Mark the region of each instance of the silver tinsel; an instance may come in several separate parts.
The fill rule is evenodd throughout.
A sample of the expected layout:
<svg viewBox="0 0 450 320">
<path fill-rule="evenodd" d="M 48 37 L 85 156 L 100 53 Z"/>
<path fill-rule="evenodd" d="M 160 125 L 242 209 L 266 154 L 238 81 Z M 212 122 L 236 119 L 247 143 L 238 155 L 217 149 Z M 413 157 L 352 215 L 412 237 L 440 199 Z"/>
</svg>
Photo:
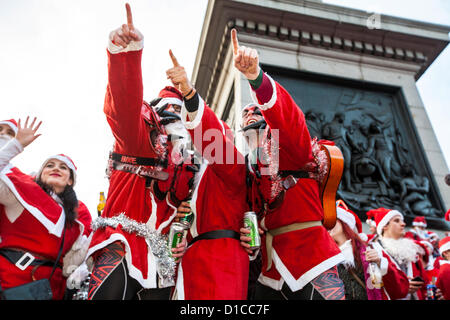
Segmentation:
<svg viewBox="0 0 450 320">
<path fill-rule="evenodd" d="M 94 220 L 92 224 L 92 229 L 96 230 L 100 228 L 111 227 L 116 228 L 120 224 L 125 232 L 129 233 L 133 233 L 148 240 L 152 253 L 157 259 L 157 270 L 164 283 L 174 284 L 176 263 L 174 259 L 170 254 L 167 242 L 167 236 L 153 230 L 150 230 L 146 224 L 138 222 L 129 218 L 122 212 L 120 215 L 108 218 L 99 217 Z"/>
</svg>

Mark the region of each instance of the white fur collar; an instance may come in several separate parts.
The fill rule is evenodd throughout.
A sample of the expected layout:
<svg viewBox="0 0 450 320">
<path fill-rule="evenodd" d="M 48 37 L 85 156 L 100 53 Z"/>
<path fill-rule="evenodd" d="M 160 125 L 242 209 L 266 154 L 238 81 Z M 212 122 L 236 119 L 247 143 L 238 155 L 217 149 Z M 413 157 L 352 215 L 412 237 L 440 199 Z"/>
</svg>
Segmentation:
<svg viewBox="0 0 450 320">
<path fill-rule="evenodd" d="M 344 265 L 345 268 L 353 267 L 354 269 L 355 265 L 355 262 L 353 252 L 352 243 L 351 245 L 351 240 L 347 240 L 344 244 L 339 247 L 344 257 L 344 261 L 340 262 Z"/>
</svg>

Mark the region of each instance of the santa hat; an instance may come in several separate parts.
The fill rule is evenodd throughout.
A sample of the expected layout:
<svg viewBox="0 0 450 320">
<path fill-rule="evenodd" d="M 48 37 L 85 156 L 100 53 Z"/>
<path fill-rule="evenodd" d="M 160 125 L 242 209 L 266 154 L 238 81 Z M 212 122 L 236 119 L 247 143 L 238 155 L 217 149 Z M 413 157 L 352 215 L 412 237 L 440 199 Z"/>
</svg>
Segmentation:
<svg viewBox="0 0 450 320">
<path fill-rule="evenodd" d="M 446 213 L 444 218 L 445 218 L 446 221 L 450 221 L 450 208 Z"/>
<path fill-rule="evenodd" d="M 337 202 L 336 200 L 336 208 L 337 218 L 348 225 L 352 231 L 353 231 L 357 234 L 365 241 L 367 240 L 367 235 L 365 235 L 362 231 L 362 225 L 361 221 L 357 215 L 351 210 L 348 207 L 342 200 L 338 200 Z"/>
<path fill-rule="evenodd" d="M 159 92 L 158 97 L 162 99 L 154 106 L 155 110 L 157 110 L 163 106 L 167 104 L 172 104 L 182 106 L 183 104 L 183 96 L 181 92 L 177 89 L 174 87 L 170 86 L 166 86 Z"/>
<path fill-rule="evenodd" d="M 10 120 L 6 120 L 0 121 L 0 124 L 4 124 L 9 126 L 15 133 L 16 134 L 17 134 L 18 128 L 17 122 L 13 119 L 8 119 Z"/>
<path fill-rule="evenodd" d="M 441 255 L 445 252 L 445 251 L 450 250 L 450 236 L 448 236 L 439 241 L 439 251 Z"/>
<path fill-rule="evenodd" d="M 427 223 L 425 217 L 423 216 L 418 216 L 414 218 L 412 225 L 415 226 L 423 227 L 427 227 Z"/>
<path fill-rule="evenodd" d="M 371 210 L 375 217 L 376 229 L 378 234 L 382 236 L 382 231 L 384 227 L 388 224 L 391 219 L 397 216 L 400 216 L 403 220 L 403 214 L 399 212 L 400 211 L 383 208 L 377 208 L 379 209 L 375 209 Z"/>
<path fill-rule="evenodd" d="M 367 218 L 366 220 L 366 224 L 367 224 L 371 227 L 376 227 L 375 218 L 375 210 L 369 210 L 366 214 Z"/>
<path fill-rule="evenodd" d="M 36 176 L 38 178 L 41 176 L 43 169 L 48 162 L 53 159 L 56 159 L 66 164 L 72 172 L 73 178 L 73 186 L 75 185 L 76 179 L 77 168 L 71 158 L 63 154 L 59 154 L 50 157 L 45 160 Z"/>
</svg>

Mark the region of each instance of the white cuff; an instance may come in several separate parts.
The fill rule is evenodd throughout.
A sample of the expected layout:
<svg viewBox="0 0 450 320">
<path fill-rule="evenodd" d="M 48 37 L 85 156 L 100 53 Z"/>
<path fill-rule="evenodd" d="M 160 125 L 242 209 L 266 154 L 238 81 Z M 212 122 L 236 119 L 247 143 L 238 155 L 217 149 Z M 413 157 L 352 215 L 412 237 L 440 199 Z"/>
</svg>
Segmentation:
<svg viewBox="0 0 450 320">
<path fill-rule="evenodd" d="M 115 31 L 115 30 L 110 33 L 109 38 L 107 50 L 112 54 L 115 54 L 132 51 L 138 51 L 143 49 L 144 45 L 144 40 L 138 41 L 131 41 L 127 47 L 126 48 L 116 45 L 112 43 L 112 36 Z"/>
<path fill-rule="evenodd" d="M 250 91 L 253 102 L 257 105 L 264 111 L 269 109 L 273 107 L 277 100 L 277 93 L 275 81 L 267 74 L 265 74 L 268 78 L 271 84 L 273 89 L 273 93 L 271 99 L 266 103 L 262 105 L 259 102 L 256 96 L 256 94 L 254 90 L 252 88 L 250 84 L 249 83 L 250 89 Z"/>
<path fill-rule="evenodd" d="M 386 258 L 382 256 L 381 255 L 380 264 L 380 271 L 382 276 L 386 275 L 388 271 L 388 262 L 387 258 Z"/>
<path fill-rule="evenodd" d="M 194 129 L 200 124 L 203 117 L 204 110 L 205 108 L 205 104 L 203 100 L 200 96 L 198 96 L 198 100 L 199 104 L 196 112 L 191 113 L 187 111 L 186 106 L 185 108 L 184 102 L 181 111 L 181 118 L 182 122 L 186 128 L 186 129 L 190 130 Z M 191 121 L 189 121 L 190 117 L 191 116 L 195 119 Z"/>
</svg>

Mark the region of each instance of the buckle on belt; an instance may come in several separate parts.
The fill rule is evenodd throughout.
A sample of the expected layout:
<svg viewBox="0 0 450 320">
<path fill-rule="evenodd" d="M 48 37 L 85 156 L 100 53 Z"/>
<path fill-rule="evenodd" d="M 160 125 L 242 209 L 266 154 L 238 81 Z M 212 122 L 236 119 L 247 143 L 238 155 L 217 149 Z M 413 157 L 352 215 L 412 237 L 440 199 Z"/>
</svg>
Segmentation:
<svg viewBox="0 0 450 320">
<path fill-rule="evenodd" d="M 25 252 L 21 258 L 15 263 L 15 266 L 19 268 L 19 269 L 23 271 L 24 270 L 35 260 L 35 257 L 31 254 L 29 252 Z M 28 259 L 27 261 L 25 260 Z"/>
</svg>

